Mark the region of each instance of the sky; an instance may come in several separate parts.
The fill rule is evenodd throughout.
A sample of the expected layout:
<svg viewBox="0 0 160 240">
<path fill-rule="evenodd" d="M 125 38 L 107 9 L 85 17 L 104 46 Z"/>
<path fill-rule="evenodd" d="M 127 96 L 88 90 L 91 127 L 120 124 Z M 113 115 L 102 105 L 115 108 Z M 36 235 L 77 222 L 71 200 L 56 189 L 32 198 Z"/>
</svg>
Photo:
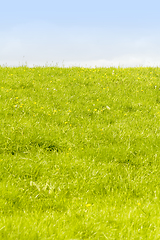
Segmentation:
<svg viewBox="0 0 160 240">
<path fill-rule="evenodd" d="M 30 67 L 37 66 L 59 66 L 70 67 L 74 66 L 87 67 L 117 67 L 160 66 L 160 16 L 159 12 L 160 6 L 160 1 L 156 0 L 109 0 L 55 0 L 29 0 L 25 1 L 19 0 L 6 0 L 0 2 L 0 66 L 19 66 L 26 65 Z"/>
</svg>

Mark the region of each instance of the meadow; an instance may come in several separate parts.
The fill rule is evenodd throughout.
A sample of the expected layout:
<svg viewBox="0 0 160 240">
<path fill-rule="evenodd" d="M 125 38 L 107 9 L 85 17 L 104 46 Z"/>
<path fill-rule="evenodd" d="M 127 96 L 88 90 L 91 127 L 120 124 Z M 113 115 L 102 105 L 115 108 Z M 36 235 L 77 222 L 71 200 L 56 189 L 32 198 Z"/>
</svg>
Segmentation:
<svg viewBox="0 0 160 240">
<path fill-rule="evenodd" d="M 131 68 L 90 68 L 72 67 L 68 68 L 52 67 L 39 67 L 31 68 L 24 66 L 22 67 L 0 67 L 0 124 L 1 128 L 0 135 L 0 239 L 29 240 L 47 240 L 51 239 L 70 240 L 94 239 L 98 240 L 109 239 L 122 240 L 145 239 L 149 240 L 160 239 L 160 132 L 160 68 L 143 67 Z"/>
</svg>

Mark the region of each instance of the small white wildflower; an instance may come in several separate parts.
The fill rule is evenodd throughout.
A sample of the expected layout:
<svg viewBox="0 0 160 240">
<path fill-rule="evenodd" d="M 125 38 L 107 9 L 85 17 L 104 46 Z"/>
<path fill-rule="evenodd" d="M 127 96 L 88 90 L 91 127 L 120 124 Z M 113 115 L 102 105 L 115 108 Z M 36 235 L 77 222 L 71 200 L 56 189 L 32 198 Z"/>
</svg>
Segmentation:
<svg viewBox="0 0 160 240">
<path fill-rule="evenodd" d="M 110 107 L 108 106 L 105 107 L 109 110 L 110 110 Z"/>
</svg>

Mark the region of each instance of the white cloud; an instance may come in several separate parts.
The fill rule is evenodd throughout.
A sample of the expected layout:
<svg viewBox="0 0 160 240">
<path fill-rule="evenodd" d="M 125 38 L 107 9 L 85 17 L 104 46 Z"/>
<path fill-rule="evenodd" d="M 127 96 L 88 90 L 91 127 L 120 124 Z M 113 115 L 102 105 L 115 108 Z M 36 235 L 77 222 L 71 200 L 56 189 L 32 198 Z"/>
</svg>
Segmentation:
<svg viewBox="0 0 160 240">
<path fill-rule="evenodd" d="M 51 65 L 55 65 L 58 63 L 59 66 L 67 66 L 102 67 L 119 66 L 123 67 L 148 66 L 159 66 L 160 62 L 159 57 L 160 53 L 159 46 L 160 39 L 159 35 L 155 34 L 143 36 L 140 32 L 137 36 L 134 32 L 126 33 L 115 32 L 114 29 L 109 31 L 104 31 L 92 28 L 91 30 L 81 28 L 77 29 L 53 26 L 42 22 L 40 27 L 39 23 L 37 24 L 13 27 L 10 31 L 2 32 L 0 33 L 1 37 L 0 42 L 0 65 L 17 66 L 27 63 L 28 66 L 38 65 L 42 66 L 46 64 Z"/>
</svg>

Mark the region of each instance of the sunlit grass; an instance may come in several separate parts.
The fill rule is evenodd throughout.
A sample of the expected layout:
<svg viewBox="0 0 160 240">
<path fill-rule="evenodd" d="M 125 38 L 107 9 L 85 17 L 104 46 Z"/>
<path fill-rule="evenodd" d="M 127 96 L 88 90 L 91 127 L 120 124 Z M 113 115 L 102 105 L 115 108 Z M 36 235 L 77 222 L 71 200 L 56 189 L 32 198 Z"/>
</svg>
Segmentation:
<svg viewBox="0 0 160 240">
<path fill-rule="evenodd" d="M 14 68 L 0 67 L 0 77 L 1 81 L 0 92 L 0 121 L 1 125 L 0 140 L 0 187 L 1 191 L 0 204 L 0 239 L 115 239 L 160 239 L 159 227 L 160 223 L 159 217 L 160 203 L 159 177 L 160 168 L 159 164 L 160 146 L 160 80 L 160 68 L 96 68 L 92 69 L 86 68 L 78 68 L 38 67 L 34 68 L 22 67 Z"/>
</svg>

